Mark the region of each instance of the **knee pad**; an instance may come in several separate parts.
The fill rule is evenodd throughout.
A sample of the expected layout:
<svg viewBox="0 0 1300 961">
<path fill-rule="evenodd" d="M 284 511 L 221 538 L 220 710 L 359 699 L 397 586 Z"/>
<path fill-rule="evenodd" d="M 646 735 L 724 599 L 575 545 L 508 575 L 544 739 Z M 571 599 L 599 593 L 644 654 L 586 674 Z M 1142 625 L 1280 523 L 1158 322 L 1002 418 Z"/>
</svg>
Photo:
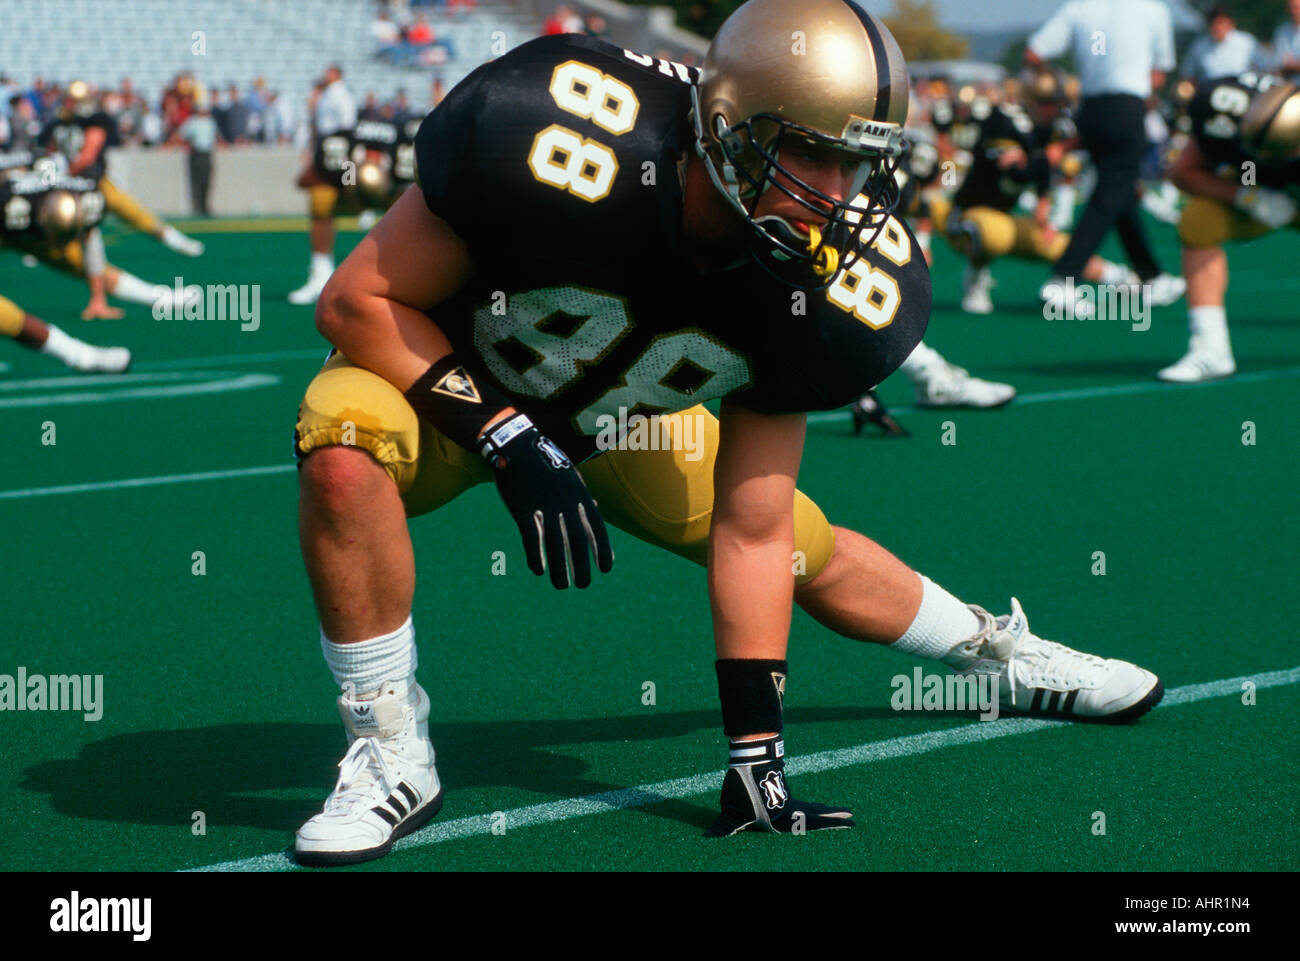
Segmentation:
<svg viewBox="0 0 1300 961">
<path fill-rule="evenodd" d="M 12 301 L 0 295 L 0 336 L 15 338 L 22 330 L 25 315 L 25 311 Z"/>
<path fill-rule="evenodd" d="M 382 466 L 401 491 L 405 492 L 413 483 L 419 451 L 419 421 L 400 391 L 376 374 L 353 365 L 340 354 L 335 354 L 309 384 L 299 409 L 295 435 L 295 453 L 300 459 L 316 449 L 328 446 L 350 446 L 366 451 Z"/>
</svg>

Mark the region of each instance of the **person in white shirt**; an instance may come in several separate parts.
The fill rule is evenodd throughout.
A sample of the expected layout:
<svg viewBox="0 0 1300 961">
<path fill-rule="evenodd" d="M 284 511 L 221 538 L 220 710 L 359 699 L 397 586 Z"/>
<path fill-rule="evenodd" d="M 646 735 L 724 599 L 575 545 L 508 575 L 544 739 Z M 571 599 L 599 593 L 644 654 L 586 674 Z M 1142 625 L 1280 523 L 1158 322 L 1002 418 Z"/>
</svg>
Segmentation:
<svg viewBox="0 0 1300 961">
<path fill-rule="evenodd" d="M 1083 147 L 1088 151 L 1097 170 L 1097 182 L 1068 245 L 1053 267 L 1054 276 L 1042 287 L 1041 295 L 1050 302 L 1072 298 L 1074 315 L 1083 319 L 1092 312 L 1093 302 L 1075 288 L 1086 262 L 1097 252 L 1110 228 L 1115 227 L 1131 264 L 1153 305 L 1164 305 L 1178 299 L 1185 290 L 1185 282 L 1162 271 L 1147 240 L 1141 221 L 1137 185 L 1146 144 L 1145 129 L 1146 101 L 1175 65 L 1172 19 L 1169 8 L 1157 0 L 1069 0 L 1029 38 L 1025 60 L 1034 66 L 1071 52 L 1079 73 L 1082 99 L 1077 124 Z"/>
<path fill-rule="evenodd" d="M 1273 68 L 1286 75 L 1293 81 L 1300 81 L 1300 0 L 1289 0 L 1289 8 L 1290 20 L 1279 25 L 1274 32 L 1272 40 Z"/>
<path fill-rule="evenodd" d="M 344 83 L 341 67 L 332 64 L 309 98 L 308 106 L 312 118 L 313 156 L 297 179 L 297 185 L 308 192 L 309 202 L 311 259 L 308 278 L 305 284 L 288 295 L 288 302 L 299 305 L 311 304 L 316 301 L 334 269 L 333 253 L 335 234 L 332 216 L 338 197 L 338 186 L 323 175 L 318 162 L 322 143 L 332 135 L 350 133 L 357 123 L 358 112 L 355 99 Z"/>
<path fill-rule="evenodd" d="M 1198 82 L 1266 67 L 1265 58 L 1259 42 L 1253 35 L 1237 29 L 1234 17 L 1226 7 L 1218 6 L 1211 10 L 1207 18 L 1207 32 L 1196 39 L 1186 51 L 1180 75 Z"/>
</svg>

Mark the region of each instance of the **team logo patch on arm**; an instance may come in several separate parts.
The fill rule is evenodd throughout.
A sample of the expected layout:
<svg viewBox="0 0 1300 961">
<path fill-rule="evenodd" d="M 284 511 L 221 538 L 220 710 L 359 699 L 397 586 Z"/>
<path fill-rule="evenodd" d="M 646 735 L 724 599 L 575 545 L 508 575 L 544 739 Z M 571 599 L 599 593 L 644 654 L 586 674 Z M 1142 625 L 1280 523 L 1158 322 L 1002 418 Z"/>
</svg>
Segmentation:
<svg viewBox="0 0 1300 961">
<path fill-rule="evenodd" d="M 447 373 L 432 386 L 431 390 L 436 393 L 471 403 L 478 404 L 482 402 L 481 396 L 471 377 L 467 373 L 463 367 L 458 367 Z"/>
</svg>

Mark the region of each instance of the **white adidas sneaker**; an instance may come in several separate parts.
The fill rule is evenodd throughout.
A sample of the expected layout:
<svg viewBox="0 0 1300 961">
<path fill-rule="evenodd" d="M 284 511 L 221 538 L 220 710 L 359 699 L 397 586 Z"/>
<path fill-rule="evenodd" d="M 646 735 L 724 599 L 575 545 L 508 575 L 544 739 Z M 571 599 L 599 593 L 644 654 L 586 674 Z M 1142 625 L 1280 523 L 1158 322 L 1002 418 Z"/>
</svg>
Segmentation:
<svg viewBox="0 0 1300 961">
<path fill-rule="evenodd" d="M 1005 405 L 1015 397 L 1016 391 L 1012 385 L 984 380 L 971 376 L 968 371 L 942 360 L 914 380 L 917 404 L 922 407 L 993 408 Z"/>
<path fill-rule="evenodd" d="M 306 283 L 301 287 L 289 293 L 287 298 L 290 303 L 296 305 L 306 305 L 315 303 L 324 289 L 333 271 L 317 270 L 312 270 Z"/>
<path fill-rule="evenodd" d="M 130 351 L 124 347 L 99 347 L 91 345 L 84 345 L 86 349 L 79 352 L 76 360 L 69 365 L 78 371 L 89 372 L 122 373 L 128 369 L 132 359 Z"/>
<path fill-rule="evenodd" d="M 1033 635 L 1017 598 L 1011 598 L 1012 614 L 995 618 L 977 605 L 969 605 L 982 625 L 975 636 L 953 648 L 942 660 L 960 674 L 985 674 L 999 677 L 1000 707 L 1011 712 L 1117 723 L 1129 722 L 1146 713 L 1160 701 L 1164 692 L 1162 682 L 1155 674 L 1126 661 L 1097 657 Z"/>
<path fill-rule="evenodd" d="M 1160 370 L 1156 375 L 1160 380 L 1176 383 L 1196 383 L 1228 377 L 1236 372 L 1235 360 L 1230 349 L 1225 348 L 1217 349 L 1194 343 L 1187 354 L 1174 364 Z"/>
<path fill-rule="evenodd" d="M 341 762 L 339 780 L 321 811 L 297 831 L 294 852 L 299 864 L 332 866 L 373 860 L 388 853 L 396 840 L 418 829 L 441 809 L 442 791 L 435 767 L 435 751 L 428 735 L 429 698 L 417 683 L 407 697 L 399 697 L 391 685 L 384 685 L 379 696 L 367 699 L 339 696 L 338 706 L 352 743 Z"/>
</svg>

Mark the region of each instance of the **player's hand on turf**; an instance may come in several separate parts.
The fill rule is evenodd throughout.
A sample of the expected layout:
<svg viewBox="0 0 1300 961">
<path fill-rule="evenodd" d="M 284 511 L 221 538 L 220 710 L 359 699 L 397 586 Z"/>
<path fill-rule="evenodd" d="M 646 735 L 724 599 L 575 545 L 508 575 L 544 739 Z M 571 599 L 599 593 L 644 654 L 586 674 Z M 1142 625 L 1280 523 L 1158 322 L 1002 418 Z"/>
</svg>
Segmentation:
<svg viewBox="0 0 1300 961">
<path fill-rule="evenodd" d="M 493 468 L 498 492 L 520 528 L 529 567 L 538 576 L 549 570 L 553 585 L 560 590 L 569 586 L 572 567 L 573 583 L 581 589 L 591 584 L 589 549 L 602 573 L 612 570 L 613 556 L 605 525 L 583 480 L 568 457 L 523 414 L 514 415 L 488 429 L 480 442 L 480 451 Z"/>
<path fill-rule="evenodd" d="M 1279 229 L 1291 223 L 1297 215 L 1298 205 L 1288 194 L 1268 188 L 1247 186 L 1238 189 L 1235 205 L 1254 219 L 1273 229 Z"/>
<path fill-rule="evenodd" d="M 721 798 L 721 813 L 705 833 L 705 837 L 726 837 L 745 829 L 775 833 L 801 834 L 807 831 L 855 827 L 851 810 L 791 798 L 784 778 L 783 761 L 768 759 L 761 763 L 730 767 L 725 775 Z"/>
</svg>

